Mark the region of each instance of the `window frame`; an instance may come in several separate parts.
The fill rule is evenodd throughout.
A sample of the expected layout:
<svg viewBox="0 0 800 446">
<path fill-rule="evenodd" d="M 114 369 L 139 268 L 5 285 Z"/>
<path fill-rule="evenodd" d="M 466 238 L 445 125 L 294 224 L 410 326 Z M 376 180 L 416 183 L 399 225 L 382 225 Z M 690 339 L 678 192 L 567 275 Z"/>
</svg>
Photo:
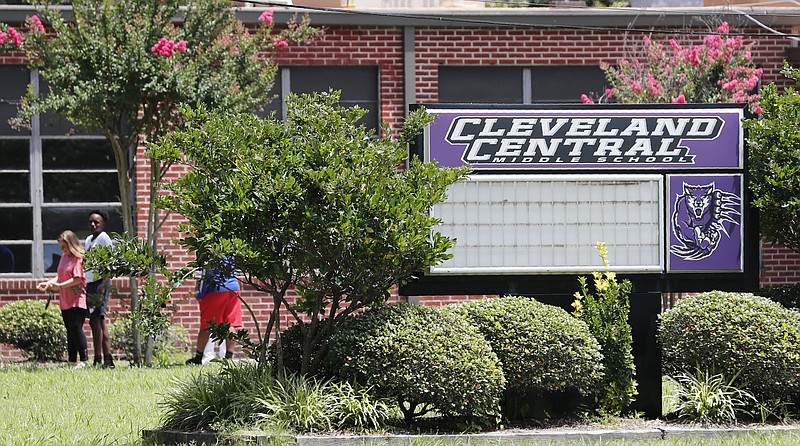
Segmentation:
<svg viewBox="0 0 800 446">
<path fill-rule="evenodd" d="M 276 100 L 281 102 L 270 107 L 269 110 L 276 110 L 280 119 L 285 119 L 288 111 L 286 100 L 288 97 L 289 93 L 296 93 L 292 88 L 292 70 L 303 69 L 351 69 L 374 70 L 374 79 L 375 95 L 374 99 L 354 99 L 346 98 L 339 101 L 348 106 L 358 105 L 369 111 L 367 119 L 375 122 L 374 130 L 378 136 L 381 132 L 381 87 L 380 82 L 381 70 L 379 65 L 287 65 L 279 67 L 277 86 L 279 90 L 276 94 Z M 362 104 L 374 105 L 374 109 L 362 106 Z M 320 89 L 314 91 L 328 91 Z"/>
<path fill-rule="evenodd" d="M 581 65 L 577 64 L 561 65 L 452 65 L 440 64 L 437 69 L 437 83 L 438 103 L 487 103 L 520 104 L 527 105 L 529 104 L 580 103 L 580 94 L 573 97 L 561 99 L 545 99 L 535 98 L 534 89 L 537 78 L 536 73 L 551 68 L 555 69 L 562 68 L 597 68 L 599 73 L 603 73 L 601 69 L 594 65 Z M 446 98 L 442 99 L 442 84 L 451 81 L 446 78 L 443 82 L 442 75 L 442 68 L 448 69 L 454 69 L 483 71 L 489 74 L 491 69 L 508 70 L 519 70 L 519 85 L 521 92 L 521 96 L 518 101 L 511 102 L 507 101 L 473 101 L 468 99 Z M 585 92 L 590 94 L 591 90 Z"/>
<path fill-rule="evenodd" d="M 44 197 L 44 175 L 49 174 L 78 173 L 112 173 L 117 176 L 116 167 L 107 169 L 45 169 L 43 165 L 43 140 L 107 140 L 103 135 L 85 135 L 43 134 L 39 114 L 31 118 L 31 127 L 29 135 L 2 135 L 0 139 L 28 140 L 29 145 L 29 164 L 27 170 L 13 169 L 0 169 L 0 173 L 29 173 L 30 202 L 9 203 L 0 201 L 0 212 L 4 209 L 31 209 L 33 226 L 31 239 L 0 239 L 0 245 L 30 246 L 31 252 L 30 272 L 0 272 L 0 277 L 5 278 L 19 277 L 23 278 L 52 276 L 52 273 L 45 273 L 45 246 L 57 245 L 56 239 L 45 239 L 43 233 L 44 227 L 42 218 L 43 210 L 50 208 L 82 208 L 121 209 L 120 201 L 105 202 L 95 201 L 91 202 L 79 201 L 59 202 L 47 203 Z M 40 79 L 38 70 L 29 70 L 30 83 L 35 94 L 40 92 Z M 71 229 L 77 233 L 84 232 L 84 228 L 64 228 Z"/>
</svg>

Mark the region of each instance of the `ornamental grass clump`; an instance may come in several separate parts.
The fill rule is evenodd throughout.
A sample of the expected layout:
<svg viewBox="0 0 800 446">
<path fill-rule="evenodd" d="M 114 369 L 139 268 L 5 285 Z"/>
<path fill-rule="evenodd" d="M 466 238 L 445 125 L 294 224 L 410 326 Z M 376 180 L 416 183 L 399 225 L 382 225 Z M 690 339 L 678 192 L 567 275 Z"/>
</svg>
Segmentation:
<svg viewBox="0 0 800 446">
<path fill-rule="evenodd" d="M 677 403 L 675 412 L 679 418 L 694 422 L 699 422 L 705 425 L 727 423 L 735 423 L 739 415 L 748 413 L 747 408 L 752 406 L 757 401 L 750 393 L 733 386 L 737 376 L 729 380 L 720 374 L 712 374 L 706 370 L 696 369 L 695 374 L 681 373 L 674 378 L 680 386 L 674 396 Z"/>
<path fill-rule="evenodd" d="M 247 397 L 252 401 L 252 416 L 258 426 L 285 426 L 297 432 L 327 432 L 336 431 L 373 432 L 382 429 L 391 413 L 390 407 L 387 401 L 371 396 L 371 389 L 348 383 L 324 380 L 293 374 L 280 374 L 263 382 L 267 384 L 259 386 Z"/>
<path fill-rule="evenodd" d="M 345 431 L 365 432 L 381 430 L 390 413 L 389 406 L 386 401 L 373 397 L 370 389 L 354 385 L 292 374 L 277 373 L 272 370 L 262 371 L 256 363 L 224 361 L 218 370 L 196 374 L 177 384 L 176 388 L 166 395 L 161 403 L 164 413 L 162 427 L 184 431 L 218 431 L 230 426 L 249 426 L 271 431 L 318 432 Z"/>
<path fill-rule="evenodd" d="M 737 376 L 737 386 L 749 392 L 760 401 L 795 401 L 800 395 L 800 314 L 768 299 L 747 293 L 734 293 L 713 291 L 682 298 L 676 306 L 661 315 L 658 336 L 662 350 L 665 370 L 668 375 L 676 376 L 682 373 L 693 373 L 697 369 L 729 377 Z"/>
<path fill-rule="evenodd" d="M 581 290 L 575 293 L 574 315 L 585 322 L 599 343 L 603 358 L 604 375 L 595 393 L 595 399 L 600 409 L 608 414 L 619 415 L 632 403 L 636 394 L 635 368 L 632 350 L 632 334 L 628 319 L 630 308 L 629 298 L 632 286 L 628 280 L 617 281 L 615 273 L 609 270 L 608 251 L 603 242 L 598 242 L 597 246 L 606 272 L 593 272 L 594 282 L 594 293 L 590 292 L 585 276 L 578 278 Z"/>
</svg>

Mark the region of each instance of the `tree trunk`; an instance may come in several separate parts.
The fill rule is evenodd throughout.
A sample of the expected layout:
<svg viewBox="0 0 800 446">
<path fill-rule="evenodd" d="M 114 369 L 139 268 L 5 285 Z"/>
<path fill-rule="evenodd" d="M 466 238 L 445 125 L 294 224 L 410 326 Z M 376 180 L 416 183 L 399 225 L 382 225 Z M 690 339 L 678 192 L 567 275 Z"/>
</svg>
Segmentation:
<svg viewBox="0 0 800 446">
<path fill-rule="evenodd" d="M 123 141 L 124 137 L 107 128 L 102 131 L 111 144 L 115 159 L 122 215 L 123 227 L 126 234 L 132 238 L 136 236 L 136 227 L 133 212 L 133 182 L 129 160 L 129 155 L 136 152 L 137 140 Z M 141 337 L 137 322 L 134 318 L 132 322 L 132 335 L 135 348 L 133 354 L 132 363 L 138 366 L 141 362 Z M 132 275 L 129 279 L 130 293 L 130 311 L 135 311 L 139 306 L 137 283 L 136 278 Z"/>
</svg>

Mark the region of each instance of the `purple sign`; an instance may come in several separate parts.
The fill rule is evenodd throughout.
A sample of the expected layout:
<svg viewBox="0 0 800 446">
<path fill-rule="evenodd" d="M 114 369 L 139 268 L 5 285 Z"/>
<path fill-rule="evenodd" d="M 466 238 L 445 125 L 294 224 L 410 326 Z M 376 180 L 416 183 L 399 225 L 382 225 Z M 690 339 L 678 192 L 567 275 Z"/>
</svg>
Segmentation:
<svg viewBox="0 0 800 446">
<path fill-rule="evenodd" d="M 668 175 L 670 214 L 669 234 L 668 238 L 669 254 L 668 271 L 721 271 L 730 272 L 743 271 L 742 191 L 743 187 L 743 174 L 718 174 L 716 175 Z"/>
<path fill-rule="evenodd" d="M 475 170 L 594 169 L 655 169 L 662 170 L 696 168 L 740 169 L 743 165 L 743 132 L 741 124 L 744 108 L 667 108 L 645 109 L 607 108 L 553 109 L 438 109 L 430 105 L 427 110 L 437 118 L 426 131 L 425 161 L 437 161 L 440 166 L 453 167 L 469 165 Z"/>
</svg>

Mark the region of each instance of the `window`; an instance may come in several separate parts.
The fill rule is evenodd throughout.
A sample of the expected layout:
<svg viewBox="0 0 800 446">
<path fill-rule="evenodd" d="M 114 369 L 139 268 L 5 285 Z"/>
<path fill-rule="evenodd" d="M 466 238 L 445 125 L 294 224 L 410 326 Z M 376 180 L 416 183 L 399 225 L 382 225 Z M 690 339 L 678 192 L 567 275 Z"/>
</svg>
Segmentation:
<svg viewBox="0 0 800 446">
<path fill-rule="evenodd" d="M 37 73 L 31 73 L 24 66 L 0 66 L 0 77 L 5 80 L 0 87 L 0 274 L 30 275 L 41 277 L 47 272 L 55 272 L 61 253 L 55 240 L 63 230 L 70 229 L 84 239 L 89 233 L 87 224 L 88 214 L 92 209 L 104 209 L 114 216 L 120 208 L 115 162 L 110 145 L 103 136 L 88 134 L 72 127 L 69 123 L 53 114 L 46 114 L 32 121 L 30 129 L 16 130 L 9 125 L 8 119 L 16 116 L 18 103 L 29 83 L 38 84 Z M 121 219 L 112 217 L 107 227 L 108 232 L 122 232 Z"/>
<path fill-rule="evenodd" d="M 512 104 L 580 102 L 580 96 L 584 93 L 603 93 L 606 83 L 603 71 L 598 66 L 582 66 L 559 65 L 555 66 L 532 66 L 528 67 L 506 66 L 440 66 L 438 71 L 439 87 L 439 103 L 501 103 Z"/>
<path fill-rule="evenodd" d="M 523 103 L 523 94 L 522 69 L 518 67 L 463 67 L 439 66 L 439 102 L 445 103 L 452 102 L 499 103 Z"/>
<path fill-rule="evenodd" d="M 347 107 L 352 107 L 356 105 L 368 111 L 359 123 L 378 132 L 380 127 L 379 90 L 378 82 L 379 76 L 378 67 L 374 66 L 291 66 L 280 68 L 276 76 L 273 92 L 269 94 L 273 101 L 265 107 L 264 116 L 274 110 L 280 118 L 285 117 L 285 100 L 289 92 L 300 94 L 304 93 L 321 92 L 331 89 L 340 91 L 340 105 Z"/>
</svg>

